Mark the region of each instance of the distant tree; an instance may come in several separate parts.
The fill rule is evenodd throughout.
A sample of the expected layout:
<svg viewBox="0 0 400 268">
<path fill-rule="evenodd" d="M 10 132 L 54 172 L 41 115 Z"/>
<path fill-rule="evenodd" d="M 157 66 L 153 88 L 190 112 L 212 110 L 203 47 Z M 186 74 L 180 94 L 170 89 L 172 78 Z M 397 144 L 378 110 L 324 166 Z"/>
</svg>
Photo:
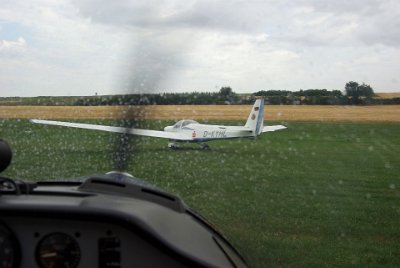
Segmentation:
<svg viewBox="0 0 400 268">
<path fill-rule="evenodd" d="M 267 91 L 263 90 L 255 92 L 252 94 L 255 96 L 266 96 L 267 95 Z"/>
<path fill-rule="evenodd" d="M 338 90 L 332 90 L 332 96 L 341 97 L 343 96 L 342 91 Z"/>
<path fill-rule="evenodd" d="M 375 95 L 371 86 L 364 83 L 360 86 L 357 82 L 351 81 L 345 84 L 345 91 L 346 95 L 349 99 L 350 103 L 354 104 L 358 104 L 362 103 L 362 98 L 370 98 Z"/>
<path fill-rule="evenodd" d="M 364 83 L 361 83 L 363 84 L 359 86 L 360 95 L 367 98 L 370 98 L 374 96 L 374 92 L 371 86 Z"/>
<path fill-rule="evenodd" d="M 255 92 L 254 95 L 257 96 L 270 96 L 285 97 L 292 93 L 291 91 L 285 90 L 270 90 L 264 91 L 266 90 L 260 90 L 262 91 Z"/>
<path fill-rule="evenodd" d="M 233 92 L 231 87 L 221 87 L 220 91 L 219 92 L 220 95 L 224 97 L 228 97 L 232 95 L 233 93 Z"/>
<path fill-rule="evenodd" d="M 220 92 L 219 90 L 220 101 L 222 101 L 228 103 L 235 103 L 238 99 L 237 95 L 233 91 L 231 87 L 221 87 Z"/>
</svg>

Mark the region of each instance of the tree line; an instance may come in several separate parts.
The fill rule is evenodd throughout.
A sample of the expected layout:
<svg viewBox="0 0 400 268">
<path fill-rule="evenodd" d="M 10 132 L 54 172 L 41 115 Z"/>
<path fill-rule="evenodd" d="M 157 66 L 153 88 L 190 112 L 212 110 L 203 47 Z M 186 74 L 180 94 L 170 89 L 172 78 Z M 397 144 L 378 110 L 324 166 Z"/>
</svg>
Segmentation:
<svg viewBox="0 0 400 268">
<path fill-rule="evenodd" d="M 60 97 L 51 96 L 31 97 L 27 98 L 15 97 L 0 98 L 0 105 L 41 105 L 48 106 L 67 105 L 88 106 L 111 105 L 191 105 L 252 104 L 256 96 L 264 96 L 265 103 L 269 105 L 365 105 L 400 104 L 400 98 L 382 99 L 375 96 L 373 88 L 365 83 L 359 84 L 358 82 L 350 81 L 344 85 L 344 90 L 311 89 L 294 91 L 284 90 L 263 90 L 255 92 L 251 94 L 238 94 L 233 91 L 231 87 L 221 87 L 218 92 L 167 93 L 112 95 Z"/>
<path fill-rule="evenodd" d="M 193 92 L 191 93 L 171 93 L 149 94 L 134 94 L 118 95 L 114 95 L 91 97 L 83 97 L 79 99 L 75 102 L 75 105 L 192 105 L 225 104 L 225 100 L 222 96 L 217 93 L 213 92 Z M 235 101 L 236 104 L 236 98 Z"/>
<path fill-rule="evenodd" d="M 282 90 L 263 90 L 255 92 L 251 94 L 238 94 L 233 91 L 231 87 L 223 87 L 217 92 L 170 93 L 152 94 L 139 94 L 117 95 L 90 97 L 84 97 L 76 101 L 74 105 L 184 105 L 233 104 L 249 104 L 253 103 L 256 96 L 263 96 L 266 104 L 275 105 L 362 105 L 385 104 L 400 104 L 400 98 L 384 99 L 376 98 L 372 87 L 364 83 L 360 84 L 358 82 L 350 81 L 344 86 L 344 92 L 338 90 L 316 89 L 311 89 L 294 91 Z"/>
<path fill-rule="evenodd" d="M 377 105 L 396 104 L 400 104 L 400 98 L 382 99 L 376 96 L 373 89 L 370 85 L 364 83 L 360 84 L 354 81 L 350 81 L 345 84 L 343 92 L 339 90 L 315 89 L 302 90 L 291 92 L 293 91 L 287 91 L 273 90 L 256 92 L 255 95 L 259 95 L 264 96 L 266 103 L 273 104 L 295 104 L 318 105 Z"/>
</svg>

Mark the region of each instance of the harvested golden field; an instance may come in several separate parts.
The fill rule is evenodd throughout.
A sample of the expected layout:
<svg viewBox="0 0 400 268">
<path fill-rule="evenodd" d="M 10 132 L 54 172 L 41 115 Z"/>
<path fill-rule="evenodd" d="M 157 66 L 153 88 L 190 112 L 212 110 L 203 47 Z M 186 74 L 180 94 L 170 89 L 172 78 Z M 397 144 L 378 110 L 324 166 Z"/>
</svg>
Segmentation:
<svg viewBox="0 0 400 268">
<path fill-rule="evenodd" d="M 0 118 L 16 118 L 27 119 L 31 118 L 50 119 L 107 119 L 120 118 L 132 113 L 139 114 L 142 118 L 149 119 L 166 119 L 177 120 L 181 119 L 208 120 L 218 119 L 225 120 L 246 120 L 252 105 L 185 105 L 173 106 L 159 105 L 157 106 L 143 106 L 139 107 L 113 106 L 0 106 Z M 360 106 L 303 106 L 281 105 L 272 105 L 270 106 L 265 106 L 265 119 L 268 121 L 317 121 L 340 122 L 400 122 L 400 105 Z"/>
<path fill-rule="evenodd" d="M 394 92 L 390 93 L 378 93 L 374 94 L 379 98 L 386 99 L 396 98 L 400 98 L 400 92 Z"/>
</svg>

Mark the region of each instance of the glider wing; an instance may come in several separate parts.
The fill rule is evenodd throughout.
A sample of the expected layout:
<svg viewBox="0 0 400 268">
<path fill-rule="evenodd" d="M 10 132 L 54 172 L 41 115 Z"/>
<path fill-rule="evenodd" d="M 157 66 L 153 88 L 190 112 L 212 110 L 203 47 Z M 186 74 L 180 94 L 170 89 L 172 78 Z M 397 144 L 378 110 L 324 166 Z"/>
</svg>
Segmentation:
<svg viewBox="0 0 400 268">
<path fill-rule="evenodd" d="M 133 135 L 145 136 L 163 138 L 173 140 L 188 141 L 192 140 L 192 136 L 186 133 L 170 132 L 143 129 L 131 128 L 117 127 L 100 125 L 80 123 L 65 122 L 48 120 L 30 119 L 30 122 L 40 124 L 52 125 L 68 127 L 84 129 L 97 130 L 119 133 L 125 133 Z"/>
</svg>

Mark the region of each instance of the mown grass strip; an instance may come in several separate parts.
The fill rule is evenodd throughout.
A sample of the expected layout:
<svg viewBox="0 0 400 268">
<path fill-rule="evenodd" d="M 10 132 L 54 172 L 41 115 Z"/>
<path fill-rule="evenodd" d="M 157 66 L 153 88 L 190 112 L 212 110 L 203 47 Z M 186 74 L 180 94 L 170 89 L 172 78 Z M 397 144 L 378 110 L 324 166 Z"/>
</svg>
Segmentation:
<svg viewBox="0 0 400 268">
<path fill-rule="evenodd" d="M 207 218 L 230 239 L 253 267 L 281 266 L 310 267 L 366 267 L 398 267 L 400 263 L 400 171 L 400 124 L 360 124 L 290 122 L 287 130 L 262 136 L 255 141 L 247 140 L 237 140 L 210 142 L 211 150 L 202 152 L 196 145 L 188 145 L 181 150 L 171 151 L 167 149 L 165 139 L 139 138 L 133 149 L 136 153 L 130 164 L 129 172 L 178 195 Z M 73 177 L 96 173 L 103 173 L 113 169 L 111 158 L 115 134 L 48 126 L 33 125 L 24 120 L 1 120 L 0 125 L 0 136 L 10 142 L 15 152 L 13 164 L 4 174 L 11 177 L 40 179 Z M 159 129 L 171 121 L 147 122 L 146 127 Z M 109 121 L 100 121 L 104 124 L 113 123 Z M 236 122 L 217 122 L 227 124 Z"/>
</svg>

